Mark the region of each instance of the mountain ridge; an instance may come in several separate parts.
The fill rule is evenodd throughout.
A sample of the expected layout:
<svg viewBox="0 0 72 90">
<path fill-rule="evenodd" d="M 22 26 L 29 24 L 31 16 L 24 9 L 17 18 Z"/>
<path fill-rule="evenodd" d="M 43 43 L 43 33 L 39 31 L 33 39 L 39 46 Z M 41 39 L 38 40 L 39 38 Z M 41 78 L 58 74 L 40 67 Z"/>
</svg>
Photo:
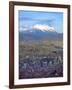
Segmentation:
<svg viewBox="0 0 72 90">
<path fill-rule="evenodd" d="M 46 39 L 57 39 L 58 38 L 62 39 L 63 38 L 63 34 L 61 34 L 55 31 L 55 32 L 48 31 L 44 31 L 44 33 L 42 30 L 32 29 L 31 30 L 19 31 L 19 39 L 22 40 L 33 40 Z"/>
</svg>

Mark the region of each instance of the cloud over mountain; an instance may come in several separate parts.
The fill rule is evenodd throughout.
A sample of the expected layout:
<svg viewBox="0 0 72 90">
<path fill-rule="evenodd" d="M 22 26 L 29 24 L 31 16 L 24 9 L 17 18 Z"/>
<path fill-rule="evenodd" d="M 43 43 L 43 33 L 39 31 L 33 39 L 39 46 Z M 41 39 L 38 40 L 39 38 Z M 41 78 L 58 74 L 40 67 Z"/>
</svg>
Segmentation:
<svg viewBox="0 0 72 90">
<path fill-rule="evenodd" d="M 30 32 L 38 31 L 47 32 L 56 32 L 55 28 L 51 26 L 44 24 L 35 24 L 31 26 L 26 25 L 22 26 L 21 25 L 19 29 L 21 30 L 19 31 Z"/>
<path fill-rule="evenodd" d="M 52 32 L 56 32 L 54 27 L 48 26 L 50 25 L 40 24 L 36 24 L 32 26 L 32 29 L 35 29 L 43 31 L 43 32 L 48 31 Z"/>
</svg>

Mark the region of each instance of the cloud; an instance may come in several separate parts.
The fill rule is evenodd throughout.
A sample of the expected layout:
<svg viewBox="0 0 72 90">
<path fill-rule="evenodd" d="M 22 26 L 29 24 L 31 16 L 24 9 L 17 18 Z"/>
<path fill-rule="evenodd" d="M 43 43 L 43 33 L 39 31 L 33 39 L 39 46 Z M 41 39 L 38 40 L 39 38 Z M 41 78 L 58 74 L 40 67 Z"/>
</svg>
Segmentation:
<svg viewBox="0 0 72 90">
<path fill-rule="evenodd" d="M 27 31 L 31 28 L 27 25 L 21 25 L 19 28 L 20 31 Z"/>
<path fill-rule="evenodd" d="M 55 32 L 55 28 L 48 25 L 42 24 L 36 24 L 31 27 L 34 29 L 35 29 L 43 31 L 48 31 Z"/>
<path fill-rule="evenodd" d="M 40 30 L 44 32 L 48 31 L 51 32 L 56 32 L 54 27 L 44 24 L 36 24 L 31 26 L 25 25 L 23 27 L 23 25 L 19 27 L 19 30 L 22 31 L 27 31 L 32 32 L 32 30 Z"/>
</svg>

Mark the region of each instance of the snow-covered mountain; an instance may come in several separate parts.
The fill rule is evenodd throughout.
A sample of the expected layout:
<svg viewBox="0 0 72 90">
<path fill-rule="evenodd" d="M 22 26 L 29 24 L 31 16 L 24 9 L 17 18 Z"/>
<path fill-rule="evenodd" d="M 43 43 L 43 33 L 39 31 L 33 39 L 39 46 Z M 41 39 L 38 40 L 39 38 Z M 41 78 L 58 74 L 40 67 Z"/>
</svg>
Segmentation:
<svg viewBox="0 0 72 90">
<path fill-rule="evenodd" d="M 28 28 L 24 28 L 24 30 L 20 30 L 19 34 L 20 40 L 24 40 L 23 39 L 27 40 L 32 39 L 37 39 L 35 40 L 40 39 L 54 38 L 59 38 L 57 37 L 62 38 L 63 35 L 56 32 L 57 31 L 53 28 L 55 27 L 51 27 L 47 25 L 35 24 L 37 25 L 32 26 L 34 27 Z"/>
<path fill-rule="evenodd" d="M 44 32 L 56 32 L 54 28 L 54 27 L 49 26 L 44 24 L 43 25 L 41 24 L 37 24 L 33 26 L 33 29 L 40 30 Z"/>
</svg>

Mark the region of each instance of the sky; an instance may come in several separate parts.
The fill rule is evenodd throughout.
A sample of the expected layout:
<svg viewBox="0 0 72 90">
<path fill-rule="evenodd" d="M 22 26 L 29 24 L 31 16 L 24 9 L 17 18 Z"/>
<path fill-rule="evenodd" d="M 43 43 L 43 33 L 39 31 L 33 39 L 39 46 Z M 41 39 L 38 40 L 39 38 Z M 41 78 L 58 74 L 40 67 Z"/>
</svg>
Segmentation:
<svg viewBox="0 0 72 90">
<path fill-rule="evenodd" d="M 63 13 L 61 12 L 44 12 L 40 11 L 42 12 L 38 11 L 31 11 L 19 10 L 18 14 L 19 14 L 18 18 L 19 22 L 19 29 L 20 31 L 23 30 L 35 29 L 33 28 L 38 29 L 38 28 L 42 30 L 46 29 L 44 30 L 52 29 L 59 33 L 63 33 Z"/>
</svg>

